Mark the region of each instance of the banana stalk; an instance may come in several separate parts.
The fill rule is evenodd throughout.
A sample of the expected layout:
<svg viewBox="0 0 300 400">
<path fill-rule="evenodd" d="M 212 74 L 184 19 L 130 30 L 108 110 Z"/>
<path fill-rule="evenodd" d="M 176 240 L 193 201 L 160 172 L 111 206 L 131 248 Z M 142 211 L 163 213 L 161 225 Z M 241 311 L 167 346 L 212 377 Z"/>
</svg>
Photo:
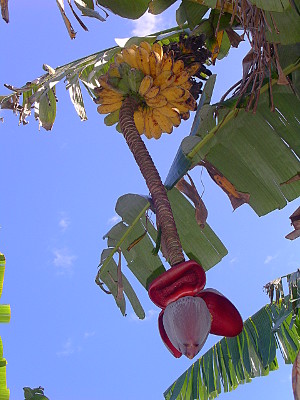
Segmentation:
<svg viewBox="0 0 300 400">
<path fill-rule="evenodd" d="M 181 245 L 170 204 L 167 195 L 166 190 L 162 183 L 161 179 L 149 153 L 136 127 L 134 120 L 134 111 L 136 110 L 137 104 L 133 98 L 129 97 L 124 100 L 120 110 L 119 118 L 121 130 L 128 145 L 136 161 L 145 180 L 153 200 L 154 205 L 156 212 L 157 224 L 161 229 L 162 238 L 166 247 L 166 252 L 172 266 L 180 263 L 184 261 L 184 257 Z"/>
</svg>

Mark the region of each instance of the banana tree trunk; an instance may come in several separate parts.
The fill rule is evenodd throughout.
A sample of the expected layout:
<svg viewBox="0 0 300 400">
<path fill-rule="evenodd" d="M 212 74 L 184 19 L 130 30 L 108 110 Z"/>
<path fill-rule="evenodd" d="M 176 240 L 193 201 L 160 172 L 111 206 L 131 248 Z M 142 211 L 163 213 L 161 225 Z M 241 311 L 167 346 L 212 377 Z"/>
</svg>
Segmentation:
<svg viewBox="0 0 300 400">
<path fill-rule="evenodd" d="M 134 112 L 137 105 L 133 98 L 129 97 L 123 101 L 119 116 L 120 126 L 125 139 L 137 163 L 149 189 L 154 205 L 156 212 L 156 216 L 158 224 L 161 228 L 162 238 L 164 242 L 169 260 L 172 266 L 184 261 L 184 257 L 181 245 L 170 204 L 167 195 L 166 190 L 162 183 L 161 179 L 149 153 L 135 126 L 134 117 Z"/>
</svg>

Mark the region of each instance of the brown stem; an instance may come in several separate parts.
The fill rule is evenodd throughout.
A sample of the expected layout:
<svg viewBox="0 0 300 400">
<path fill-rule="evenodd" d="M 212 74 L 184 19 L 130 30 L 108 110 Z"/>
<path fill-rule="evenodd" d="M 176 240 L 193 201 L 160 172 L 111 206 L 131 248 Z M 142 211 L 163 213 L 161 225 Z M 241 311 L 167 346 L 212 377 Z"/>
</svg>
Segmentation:
<svg viewBox="0 0 300 400">
<path fill-rule="evenodd" d="M 166 190 L 162 183 L 161 179 L 149 153 L 135 126 L 133 115 L 137 105 L 135 100 L 129 97 L 123 101 L 119 116 L 120 126 L 125 139 L 136 161 L 145 180 L 153 200 L 158 224 L 161 228 L 163 238 L 166 245 L 168 257 L 172 266 L 184 261 L 184 258 L 181 245 L 170 204 L 167 195 Z"/>
</svg>

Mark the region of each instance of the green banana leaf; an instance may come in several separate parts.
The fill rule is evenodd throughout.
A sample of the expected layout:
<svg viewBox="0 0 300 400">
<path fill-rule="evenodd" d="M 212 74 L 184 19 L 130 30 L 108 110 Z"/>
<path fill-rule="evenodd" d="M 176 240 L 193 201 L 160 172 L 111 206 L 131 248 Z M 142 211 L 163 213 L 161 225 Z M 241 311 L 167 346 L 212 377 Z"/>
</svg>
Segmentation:
<svg viewBox="0 0 300 400">
<path fill-rule="evenodd" d="M 234 338 L 224 338 L 217 343 L 202 356 L 167 389 L 164 394 L 166 400 L 184 399 L 189 400 L 197 399 L 204 400 L 216 398 L 222 392 L 227 392 L 236 389 L 238 385 L 250 382 L 254 378 L 261 376 L 266 376 L 272 371 L 278 369 L 278 363 L 276 355 L 276 349 L 280 350 L 285 363 L 293 363 L 300 348 L 300 339 L 295 326 L 290 329 L 291 315 L 286 318 L 277 330 L 273 332 L 273 326 L 283 306 L 272 304 L 263 307 L 255 314 L 244 322 L 244 328 L 240 335 Z"/>
<path fill-rule="evenodd" d="M 113 257 L 118 254 L 119 248 L 126 261 L 128 267 L 143 287 L 147 290 L 151 281 L 164 272 L 165 268 L 159 254 L 155 254 L 155 243 L 157 239 L 157 231 L 147 214 L 147 210 L 151 208 L 151 199 L 135 194 L 127 194 L 118 199 L 115 212 L 121 217 L 122 221 L 113 226 L 108 233 L 103 237 L 107 239 L 107 248 L 102 252 L 99 270 L 95 281 L 101 288 L 104 283 L 114 298 L 124 316 L 126 310 L 124 297 L 118 296 L 118 266 Z M 196 261 L 202 265 L 205 270 L 210 269 L 219 262 L 228 252 L 220 240 L 208 225 L 201 229 L 198 225 L 195 218 L 195 210 L 191 203 L 174 187 L 168 194 L 183 249 L 188 258 Z M 122 275 L 122 281 L 124 288 L 124 292 L 138 317 L 142 319 L 146 316 L 132 287 L 124 275 Z"/>
<path fill-rule="evenodd" d="M 2 341 L 0 336 L 0 400 L 8 400 L 10 393 L 9 389 L 7 389 L 6 380 L 6 360 L 3 356 L 3 346 Z M 10 318 L 10 305 L 0 305 L 0 322 L 9 322 Z M 1 298 L 3 288 L 3 284 L 5 268 L 5 256 L 0 252 L 0 296 Z"/>
<path fill-rule="evenodd" d="M 255 114 L 246 111 L 242 108 L 234 108 L 236 101 L 235 97 L 222 104 L 209 105 L 215 77 L 211 76 L 207 83 L 200 101 L 190 135 L 183 140 L 166 179 L 165 186 L 169 189 L 173 187 L 179 179 L 191 169 L 206 162 L 214 166 L 233 186 L 237 191 L 249 197 L 249 204 L 259 216 L 282 207 L 300 195 L 300 183 L 298 177 L 300 166 L 299 160 L 300 150 L 299 130 L 300 126 L 300 101 L 296 91 L 299 85 L 299 73 L 300 65 L 297 52 L 299 46 L 287 46 L 291 53 L 290 63 L 284 70 L 295 86 L 295 90 L 288 86 L 279 86 L 273 81 L 272 89 L 275 108 L 274 112 L 270 111 L 268 84 L 262 87 L 258 107 Z M 280 46 L 283 53 L 285 46 Z"/>
</svg>

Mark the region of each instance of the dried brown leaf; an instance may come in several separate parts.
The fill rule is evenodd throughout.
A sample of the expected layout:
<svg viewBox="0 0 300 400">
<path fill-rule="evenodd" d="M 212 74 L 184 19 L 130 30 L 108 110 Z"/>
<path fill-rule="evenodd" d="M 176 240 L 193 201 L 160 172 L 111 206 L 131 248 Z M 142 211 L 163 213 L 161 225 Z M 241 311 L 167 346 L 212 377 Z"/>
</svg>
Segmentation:
<svg viewBox="0 0 300 400">
<path fill-rule="evenodd" d="M 295 400 L 300 400 L 300 352 L 298 352 L 297 356 L 293 364 L 292 373 L 292 386 L 294 397 Z"/>
<path fill-rule="evenodd" d="M 176 184 L 176 188 L 182 192 L 184 194 L 194 203 L 195 209 L 195 216 L 198 226 L 203 229 L 205 227 L 208 214 L 207 209 L 194 184 L 191 178 L 189 177 L 191 184 L 190 184 L 183 178 Z"/>
<path fill-rule="evenodd" d="M 64 4 L 63 0 L 56 0 L 58 7 L 60 11 L 66 27 L 68 31 L 69 35 L 71 39 L 75 39 L 76 35 L 76 33 L 73 28 L 64 10 Z"/>
<path fill-rule="evenodd" d="M 8 4 L 8 0 L 1 0 L 1 12 L 3 20 L 8 23 L 9 21 L 9 17 Z"/>
<path fill-rule="evenodd" d="M 249 193 L 245 193 L 239 192 L 231 182 L 219 171 L 212 164 L 207 161 L 203 161 L 201 164 L 206 168 L 208 172 L 211 177 L 220 188 L 226 193 L 229 198 L 231 203 L 234 210 L 240 206 L 245 203 L 249 203 L 250 195 Z"/>
</svg>

